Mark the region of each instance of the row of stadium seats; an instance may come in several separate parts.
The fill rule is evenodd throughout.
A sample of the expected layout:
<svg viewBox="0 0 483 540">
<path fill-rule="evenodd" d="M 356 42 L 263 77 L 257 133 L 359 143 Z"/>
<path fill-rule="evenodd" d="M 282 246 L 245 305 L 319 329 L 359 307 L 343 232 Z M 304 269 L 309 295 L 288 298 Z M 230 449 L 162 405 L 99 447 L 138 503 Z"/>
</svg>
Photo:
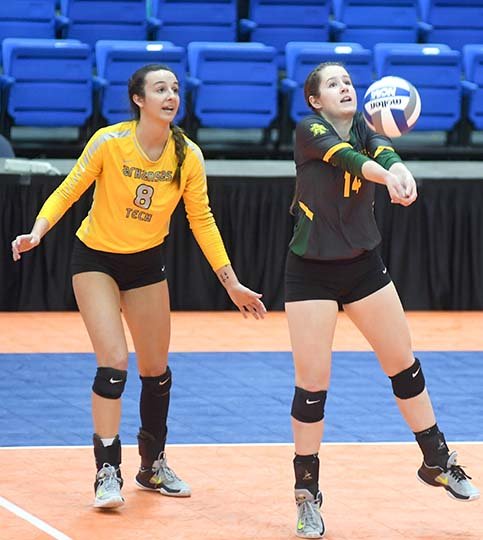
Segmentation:
<svg viewBox="0 0 483 540">
<path fill-rule="evenodd" d="M 92 55 L 88 45 L 75 40 L 26 40 L 10 38 L 3 41 L 2 54 L 4 74 L 0 77 L 2 124 L 6 135 L 10 126 L 85 126 L 93 115 L 110 124 L 130 118 L 126 81 L 137 68 L 148 63 L 159 63 L 171 66 L 179 78 L 183 100 L 177 119 L 178 123 L 193 121 L 198 127 L 219 128 L 270 128 L 285 115 L 288 122 L 296 122 L 309 111 L 303 100 L 303 83 L 310 70 L 322 61 L 342 61 L 352 75 L 360 103 L 365 91 L 372 81 L 386 75 L 400 76 L 410 81 L 419 91 L 422 102 L 422 113 L 415 129 L 421 131 L 451 131 L 462 118 L 468 119 L 475 130 L 483 130 L 483 45 L 466 45 L 461 53 L 441 44 L 377 44 L 373 52 L 355 43 L 290 42 L 286 47 L 286 77 L 280 81 L 275 48 L 257 43 L 228 43 L 206 42 L 189 43 L 187 50 L 168 42 L 98 41 L 95 50 L 97 69 L 93 77 Z M 280 111 L 281 100 L 286 106 Z"/>
<path fill-rule="evenodd" d="M 111 39 L 169 41 L 185 48 L 190 41 L 218 41 L 222 42 L 251 41 L 273 46 L 277 49 L 281 66 L 286 43 L 293 41 L 314 41 L 357 42 L 370 49 L 378 42 L 443 43 L 460 51 L 465 44 L 483 43 L 483 0 L 69 0 L 4 0 L 0 5 L 0 40 L 10 37 L 77 39 L 92 46 L 99 40 Z M 240 5 L 246 4 L 246 18 Z"/>
</svg>

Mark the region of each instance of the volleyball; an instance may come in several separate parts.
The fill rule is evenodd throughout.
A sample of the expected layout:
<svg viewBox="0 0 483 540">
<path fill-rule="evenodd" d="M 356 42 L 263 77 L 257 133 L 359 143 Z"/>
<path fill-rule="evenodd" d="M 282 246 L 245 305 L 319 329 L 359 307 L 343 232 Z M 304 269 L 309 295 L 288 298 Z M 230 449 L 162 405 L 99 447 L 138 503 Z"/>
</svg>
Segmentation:
<svg viewBox="0 0 483 540">
<path fill-rule="evenodd" d="M 420 97 L 415 87 L 403 78 L 392 76 L 387 76 L 371 84 L 364 95 L 363 108 L 363 114 L 367 123 L 372 130 L 392 138 L 399 137 L 412 129 L 419 117 L 421 110 L 421 102 Z"/>
</svg>

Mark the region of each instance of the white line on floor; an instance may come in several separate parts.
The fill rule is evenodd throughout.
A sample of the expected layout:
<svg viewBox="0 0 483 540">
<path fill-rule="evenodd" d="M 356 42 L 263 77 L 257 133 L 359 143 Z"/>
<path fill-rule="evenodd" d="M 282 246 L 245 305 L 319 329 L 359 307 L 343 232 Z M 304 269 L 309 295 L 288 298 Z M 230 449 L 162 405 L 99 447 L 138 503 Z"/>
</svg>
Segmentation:
<svg viewBox="0 0 483 540">
<path fill-rule="evenodd" d="M 41 530 L 53 538 L 57 540 L 71 540 L 71 538 L 49 525 L 43 521 L 24 510 L 6 499 L 0 496 L 0 506 L 24 520 L 26 521 L 35 527 Z"/>
</svg>

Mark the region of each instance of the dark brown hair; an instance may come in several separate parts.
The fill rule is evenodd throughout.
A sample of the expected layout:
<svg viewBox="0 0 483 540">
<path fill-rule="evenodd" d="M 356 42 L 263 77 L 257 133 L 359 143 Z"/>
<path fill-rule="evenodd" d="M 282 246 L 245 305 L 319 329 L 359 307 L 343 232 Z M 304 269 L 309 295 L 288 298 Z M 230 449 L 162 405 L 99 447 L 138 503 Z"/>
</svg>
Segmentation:
<svg viewBox="0 0 483 540">
<path fill-rule="evenodd" d="M 128 82 L 128 93 L 131 107 L 135 120 L 139 121 L 140 117 L 140 107 L 133 101 L 133 96 L 137 95 L 141 97 L 145 97 L 145 81 L 146 75 L 150 72 L 164 70 L 176 75 L 176 74 L 170 67 L 160 64 L 149 64 L 140 68 L 132 74 Z M 178 126 L 172 123 L 170 127 L 175 144 L 175 152 L 177 159 L 177 167 L 173 179 L 179 187 L 181 183 L 181 171 L 186 155 L 186 150 L 187 144 L 185 139 L 183 130 Z"/>
<path fill-rule="evenodd" d="M 345 68 L 343 64 L 339 62 L 322 62 L 312 70 L 307 77 L 304 83 L 304 97 L 307 104 L 310 109 L 315 110 L 312 106 L 309 101 L 309 96 L 319 96 L 319 90 L 321 79 L 321 73 L 326 67 L 331 66 L 339 66 Z"/>
</svg>

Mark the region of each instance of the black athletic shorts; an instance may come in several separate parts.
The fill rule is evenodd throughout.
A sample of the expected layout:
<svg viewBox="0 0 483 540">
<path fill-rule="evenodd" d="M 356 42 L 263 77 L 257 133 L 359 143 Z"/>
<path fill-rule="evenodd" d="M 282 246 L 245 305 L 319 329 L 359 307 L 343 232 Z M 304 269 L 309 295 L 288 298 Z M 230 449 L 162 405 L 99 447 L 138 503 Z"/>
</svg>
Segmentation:
<svg viewBox="0 0 483 540">
<path fill-rule="evenodd" d="M 121 290 L 128 290 L 156 283 L 166 279 L 165 266 L 164 245 L 162 244 L 140 252 L 129 254 L 112 253 L 92 249 L 85 245 L 77 236 L 74 243 L 71 261 L 71 274 L 73 275 L 85 272 L 95 271 L 107 274 L 115 280 Z"/>
<path fill-rule="evenodd" d="M 334 300 L 341 304 L 347 304 L 364 298 L 392 282 L 390 276 L 379 254 L 376 250 L 367 251 L 352 259 L 323 261 L 307 259 L 297 256 L 290 249 L 286 260 L 285 277 L 285 301 L 290 302 L 308 300 Z"/>
</svg>

